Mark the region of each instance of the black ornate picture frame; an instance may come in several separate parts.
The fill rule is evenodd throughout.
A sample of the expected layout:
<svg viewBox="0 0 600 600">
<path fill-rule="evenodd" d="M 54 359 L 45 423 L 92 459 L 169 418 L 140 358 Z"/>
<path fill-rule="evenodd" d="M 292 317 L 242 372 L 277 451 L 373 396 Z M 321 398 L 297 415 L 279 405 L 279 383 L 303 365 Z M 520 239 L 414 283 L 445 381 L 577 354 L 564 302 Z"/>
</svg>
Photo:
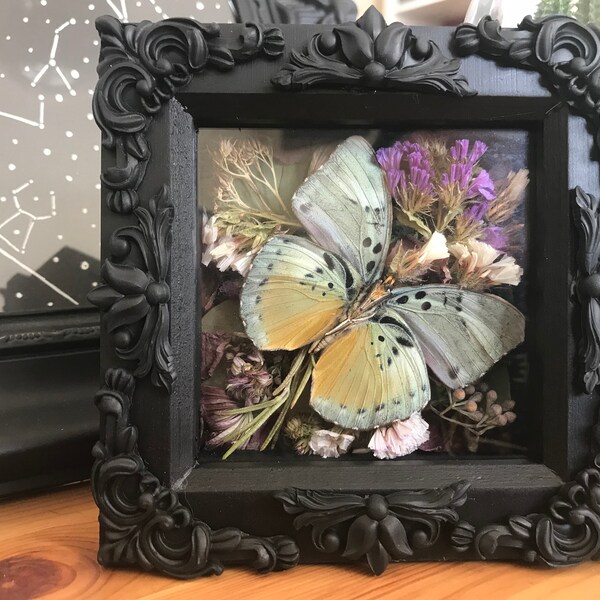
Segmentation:
<svg viewBox="0 0 600 600">
<path fill-rule="evenodd" d="M 226 564 L 245 564 L 259 571 L 291 568 L 299 562 L 363 562 L 375 573 L 382 573 L 391 561 L 501 559 L 564 567 L 597 557 L 600 550 L 600 459 L 597 450 L 598 377 L 600 361 L 599 209 L 600 185 L 597 156 L 600 43 L 598 30 L 562 16 L 524 20 L 518 29 L 504 29 L 487 17 L 477 26 L 426 29 L 386 23 L 373 8 L 361 20 L 341 25 L 201 25 L 188 19 L 169 19 L 159 23 L 123 24 L 109 17 L 96 21 L 102 45 L 93 110 L 103 135 L 102 283 L 89 297 L 102 311 L 101 350 L 105 382 L 95 398 L 101 419 L 100 440 L 94 448 L 93 494 L 100 511 L 100 562 L 106 566 L 135 566 L 181 578 L 220 573 Z M 206 461 L 196 451 L 200 425 L 197 376 L 201 359 L 195 324 L 197 318 L 198 224 L 196 201 L 196 127 L 323 127 L 382 126 L 400 121 L 410 127 L 465 126 L 524 127 L 532 139 L 534 232 L 530 249 L 535 270 L 529 286 L 536 310 L 528 328 L 536 402 L 530 408 L 538 415 L 528 458 L 451 459 L 408 458 L 390 462 L 363 460 L 292 460 L 281 455 Z"/>
</svg>

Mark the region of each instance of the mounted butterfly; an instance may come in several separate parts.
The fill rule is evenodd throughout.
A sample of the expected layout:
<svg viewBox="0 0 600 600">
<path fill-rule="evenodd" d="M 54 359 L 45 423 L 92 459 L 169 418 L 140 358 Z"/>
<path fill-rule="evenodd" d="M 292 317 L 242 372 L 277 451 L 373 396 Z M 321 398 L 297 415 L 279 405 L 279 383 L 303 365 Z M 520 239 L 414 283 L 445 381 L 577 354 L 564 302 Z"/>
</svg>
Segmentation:
<svg viewBox="0 0 600 600">
<path fill-rule="evenodd" d="M 395 458 L 419 449 L 444 451 L 477 450 L 480 440 L 499 448 L 507 443 L 493 434 L 516 420 L 515 404 L 511 394 L 511 364 L 525 334 L 525 318 L 513 299 L 525 306 L 520 287 L 526 234 L 522 220 L 528 178 L 523 159 L 497 160 L 493 165 L 494 179 L 482 165 L 488 146 L 480 140 L 452 139 L 451 131 L 394 140 L 376 131 L 339 139 L 339 131 L 317 141 L 307 132 L 291 141 L 284 135 L 223 137 L 222 132 L 206 136 L 201 164 L 215 163 L 211 176 L 200 176 L 216 187 L 215 202 L 204 202 L 203 245 L 202 404 L 206 449 L 225 448 L 224 457 L 239 449 L 294 448 L 297 453 L 330 457 L 371 451 L 377 458 Z M 505 132 L 487 132 L 497 154 Z"/>
</svg>

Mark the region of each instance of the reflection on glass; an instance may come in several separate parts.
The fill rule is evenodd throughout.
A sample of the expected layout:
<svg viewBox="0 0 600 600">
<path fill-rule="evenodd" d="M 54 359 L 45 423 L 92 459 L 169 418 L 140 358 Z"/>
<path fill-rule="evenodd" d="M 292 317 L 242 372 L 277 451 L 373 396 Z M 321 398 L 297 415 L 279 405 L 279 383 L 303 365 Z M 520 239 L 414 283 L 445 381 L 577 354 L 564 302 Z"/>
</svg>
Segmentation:
<svg viewBox="0 0 600 600">
<path fill-rule="evenodd" d="M 225 22 L 233 20 L 227 1 L 137 0 L 103 0 L 96 2 L 73 2 L 66 0 L 32 0 L 27 2 L 3 2 L 0 8 L 0 119 L 4 142 L 0 150 L 0 312 L 10 313 L 51 311 L 87 305 L 85 295 L 99 279 L 99 177 L 100 135 L 92 117 L 91 100 L 97 77 L 95 71 L 99 47 L 93 20 L 106 13 L 125 21 L 158 20 L 172 16 L 187 16 L 206 22 Z"/>
<path fill-rule="evenodd" d="M 523 452 L 522 402 L 527 398 L 527 356 L 523 343 L 527 296 L 527 245 L 528 133 L 520 130 L 345 131 L 237 130 L 198 130 L 199 203 L 202 213 L 202 340 L 203 356 L 201 406 L 205 424 L 204 447 L 227 456 L 236 451 L 277 449 L 326 457 L 370 453 L 379 458 L 394 458 L 420 451 L 493 454 Z"/>
</svg>

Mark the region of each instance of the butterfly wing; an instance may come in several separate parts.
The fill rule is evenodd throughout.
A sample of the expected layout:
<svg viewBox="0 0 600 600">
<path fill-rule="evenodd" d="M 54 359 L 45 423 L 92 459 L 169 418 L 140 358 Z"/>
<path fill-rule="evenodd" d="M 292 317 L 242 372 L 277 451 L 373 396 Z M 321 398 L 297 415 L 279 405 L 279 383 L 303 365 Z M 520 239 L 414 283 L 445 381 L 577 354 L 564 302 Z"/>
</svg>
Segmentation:
<svg viewBox="0 0 600 600">
<path fill-rule="evenodd" d="M 247 277 L 241 294 L 240 313 L 248 335 L 260 349 L 269 350 L 283 349 L 292 350 L 303 346 L 323 337 L 341 318 L 349 303 L 355 297 L 347 290 L 347 280 L 354 280 L 350 270 L 340 259 L 305 239 L 290 235 L 272 237 L 256 256 Z"/>
<path fill-rule="evenodd" d="M 374 318 L 350 329 L 336 338 L 322 353 L 317 362 L 312 376 L 311 405 L 322 417 L 345 428 L 367 430 L 400 419 L 405 419 L 423 408 L 430 398 L 429 380 L 425 361 L 415 337 L 402 318 L 393 311 L 383 307 Z"/>
<path fill-rule="evenodd" d="M 525 317 L 512 304 L 494 295 L 474 292 L 450 286 L 425 285 L 417 287 L 395 290 L 392 298 L 387 303 L 387 307 L 403 317 L 417 338 L 428 365 L 442 383 L 451 388 L 463 387 L 477 380 L 484 374 L 501 358 L 524 340 Z"/>
<path fill-rule="evenodd" d="M 359 136 L 352 136 L 339 145 L 329 158 L 316 172 L 309 176 L 295 194 L 292 203 L 293 209 L 299 220 L 312 237 L 320 246 L 337 254 L 348 261 L 360 275 L 363 284 L 370 284 L 380 277 L 389 244 L 391 223 L 391 201 L 382 169 L 377 164 L 373 148 L 365 139 Z"/>
</svg>

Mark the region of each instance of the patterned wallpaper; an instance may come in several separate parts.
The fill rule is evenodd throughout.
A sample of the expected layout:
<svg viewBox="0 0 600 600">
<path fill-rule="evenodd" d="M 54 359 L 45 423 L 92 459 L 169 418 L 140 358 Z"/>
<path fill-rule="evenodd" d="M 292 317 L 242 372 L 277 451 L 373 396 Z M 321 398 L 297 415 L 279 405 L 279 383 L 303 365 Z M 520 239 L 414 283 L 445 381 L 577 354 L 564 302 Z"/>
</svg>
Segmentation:
<svg viewBox="0 0 600 600">
<path fill-rule="evenodd" d="M 93 120 L 91 106 L 99 44 L 94 26 L 95 17 L 109 13 L 124 21 L 157 20 L 170 16 L 189 17 L 208 22 L 231 22 L 234 16 L 226 0 L 3 0 L 0 5 L 0 121 L 3 143 L 0 149 L 0 312 L 13 314 L 64 309 L 87 305 L 85 295 L 99 279 L 99 210 L 100 134 Z"/>
</svg>

